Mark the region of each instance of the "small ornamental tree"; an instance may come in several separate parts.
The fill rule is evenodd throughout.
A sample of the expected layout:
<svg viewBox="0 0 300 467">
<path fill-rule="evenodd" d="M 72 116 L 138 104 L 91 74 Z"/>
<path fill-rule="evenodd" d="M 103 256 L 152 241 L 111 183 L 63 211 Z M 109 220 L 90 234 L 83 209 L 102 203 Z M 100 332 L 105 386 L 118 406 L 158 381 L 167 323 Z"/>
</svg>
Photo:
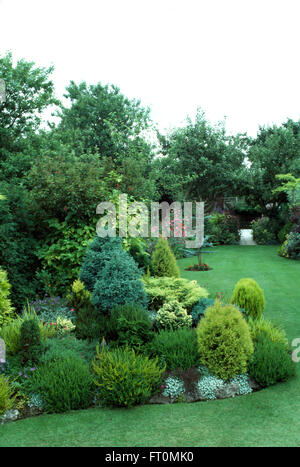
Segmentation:
<svg viewBox="0 0 300 467">
<path fill-rule="evenodd" d="M 41 340 L 41 333 L 38 321 L 35 319 L 27 319 L 22 322 L 20 333 L 20 341 L 21 353 L 23 360 L 24 365 L 29 362 L 33 364 L 38 362 L 42 353 L 43 348 Z"/>
<path fill-rule="evenodd" d="M 154 276 L 163 277 L 176 277 L 176 278 L 180 277 L 180 273 L 176 261 L 175 257 L 168 243 L 168 240 L 164 238 L 160 238 L 157 243 L 152 256 L 151 262 L 151 266 L 152 272 Z"/>
<path fill-rule="evenodd" d="M 256 281 L 250 278 L 244 278 L 239 280 L 234 289 L 233 294 L 231 298 L 231 303 L 236 305 L 240 308 L 244 309 L 249 316 L 254 319 L 259 319 L 264 311 L 265 305 L 265 299 L 263 291 L 259 286 Z"/>
</svg>

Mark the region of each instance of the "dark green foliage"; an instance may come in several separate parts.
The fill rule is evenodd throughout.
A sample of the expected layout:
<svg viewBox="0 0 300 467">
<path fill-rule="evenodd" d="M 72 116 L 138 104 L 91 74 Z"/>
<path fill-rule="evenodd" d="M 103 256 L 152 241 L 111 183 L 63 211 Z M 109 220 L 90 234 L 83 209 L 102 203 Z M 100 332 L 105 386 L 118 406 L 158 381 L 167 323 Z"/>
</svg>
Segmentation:
<svg viewBox="0 0 300 467">
<path fill-rule="evenodd" d="M 196 334 L 194 329 L 183 328 L 173 331 L 164 330 L 154 336 L 153 340 L 147 345 L 146 351 L 151 356 L 157 356 L 163 364 L 164 362 L 168 370 L 174 370 L 179 367 L 185 370 L 186 369 L 197 366 L 199 363 L 199 358 Z"/>
<path fill-rule="evenodd" d="M 102 347 L 101 353 L 98 348 L 98 352 L 93 365 L 95 376 L 95 382 L 98 387 L 97 395 L 101 404 L 108 406 L 129 407 L 146 402 L 150 398 L 152 394 L 158 391 L 161 384 L 163 375 L 165 368 L 159 365 L 157 359 L 152 359 L 140 354 L 136 354 L 134 350 L 126 348 L 119 348 L 109 351 Z"/>
<path fill-rule="evenodd" d="M 168 240 L 164 238 L 160 238 L 157 243 L 153 252 L 151 260 L 151 268 L 153 276 L 166 277 L 174 277 L 179 278 L 180 276 L 179 268 L 178 268 L 174 254 L 171 249 L 169 245 Z"/>
<path fill-rule="evenodd" d="M 278 221 L 271 219 L 267 217 L 263 217 L 251 222 L 251 227 L 253 231 L 253 238 L 256 243 L 260 245 L 270 245 L 278 243 L 277 238 L 278 226 L 277 228 Z"/>
<path fill-rule="evenodd" d="M 68 355 L 64 358 L 56 359 L 39 366 L 33 377 L 31 385 L 31 392 L 40 395 L 43 401 L 43 406 L 46 412 L 51 413 L 58 413 L 72 410 L 88 408 L 91 404 L 92 400 L 93 381 L 88 364 L 83 361 L 80 357 L 73 355 Z"/>
<path fill-rule="evenodd" d="M 102 275 L 102 271 L 105 265 L 105 262 L 110 261 L 111 256 L 114 251 L 120 251 L 121 247 L 121 238 L 117 237 L 113 238 L 103 238 L 96 236 L 92 243 L 89 246 L 86 252 L 82 265 L 80 272 L 79 279 L 83 282 L 85 286 L 88 291 L 93 292 L 97 278 Z"/>
<path fill-rule="evenodd" d="M 35 253 L 37 249 L 37 242 L 34 236 L 34 226 L 32 216 L 28 208 L 27 195 L 26 191 L 22 188 L 13 184 L 1 183 L 0 193 L 5 195 L 6 199 L 0 201 L 0 262 L 1 266 L 7 271 L 8 278 L 11 284 L 11 298 L 13 306 L 19 311 L 25 304 L 27 299 L 32 299 L 35 295 L 37 284 L 33 277 L 35 269 L 37 268 L 39 263 Z"/>
<path fill-rule="evenodd" d="M 124 345 L 134 349 L 138 349 L 143 345 L 152 339 L 153 335 L 152 328 L 152 323 L 148 311 L 140 307 L 133 304 L 127 304 L 125 305 L 116 307 L 111 312 L 110 320 L 111 332 L 111 338 L 115 341 L 117 345 Z"/>
<path fill-rule="evenodd" d="M 195 306 L 194 304 L 191 315 L 193 320 L 193 326 L 197 326 L 200 320 L 204 315 L 206 309 L 214 304 L 214 299 L 205 298 L 201 298 Z"/>
<path fill-rule="evenodd" d="M 292 359 L 285 346 L 281 343 L 272 341 L 266 333 L 261 333 L 257 338 L 255 345 L 255 349 L 253 357 L 249 365 L 248 371 L 251 377 L 253 377 L 261 386 L 266 387 L 275 384 L 276 382 L 285 381 L 295 375 L 295 364 Z"/>
<path fill-rule="evenodd" d="M 20 337 L 20 343 L 21 353 L 23 360 L 24 365 L 29 362 L 33 364 L 38 362 L 41 356 L 43 350 L 43 346 L 41 340 L 41 333 L 39 325 L 37 319 L 28 319 L 24 320 L 21 326 Z"/>
<path fill-rule="evenodd" d="M 236 244 L 239 242 L 240 238 L 238 218 L 231 215 L 226 214 L 214 213 L 214 214 L 205 218 L 205 234 L 208 236 L 209 240 L 215 244 Z"/>
<path fill-rule="evenodd" d="M 52 338 L 47 340 L 46 346 L 46 350 L 42 357 L 40 362 L 41 364 L 45 363 L 64 359 L 68 356 L 76 356 L 82 359 L 87 362 L 91 362 L 96 353 L 96 345 L 100 342 L 96 340 L 90 341 L 78 339 L 71 335 L 66 336 L 61 338 Z"/>
<path fill-rule="evenodd" d="M 91 304 L 86 304 L 79 308 L 76 312 L 76 319 L 75 323 L 76 327 L 75 332 L 77 339 L 86 339 L 91 340 L 96 339 L 100 339 L 103 337 L 107 338 L 109 319 L 106 315 L 99 314 L 93 305 Z"/>
<path fill-rule="evenodd" d="M 278 239 L 281 245 L 286 239 L 286 236 L 291 232 L 293 225 L 291 222 L 288 222 L 282 227 L 278 234 Z"/>
</svg>

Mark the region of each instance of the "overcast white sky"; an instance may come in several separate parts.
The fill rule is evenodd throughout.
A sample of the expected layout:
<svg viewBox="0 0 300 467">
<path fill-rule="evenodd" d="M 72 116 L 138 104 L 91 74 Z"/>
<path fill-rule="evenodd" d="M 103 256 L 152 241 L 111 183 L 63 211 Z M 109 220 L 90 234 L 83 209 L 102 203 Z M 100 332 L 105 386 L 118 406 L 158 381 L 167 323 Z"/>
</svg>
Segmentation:
<svg viewBox="0 0 300 467">
<path fill-rule="evenodd" d="M 151 107 L 152 117 L 161 130 L 182 124 L 187 115 L 194 117 L 197 107 L 201 107 L 213 123 L 226 117 L 228 132 L 246 132 L 255 136 L 259 124 L 281 123 L 289 117 L 295 120 L 300 119 L 300 26 L 300 0 L 84 0 L 0 0 L 0 55 L 11 49 L 15 58 L 24 58 L 44 67 L 54 63 L 55 71 L 53 76 L 58 96 L 62 96 L 65 87 L 71 79 L 77 82 L 84 80 L 91 84 L 99 82 L 116 84 L 127 97 L 141 99 L 143 105 Z"/>
</svg>

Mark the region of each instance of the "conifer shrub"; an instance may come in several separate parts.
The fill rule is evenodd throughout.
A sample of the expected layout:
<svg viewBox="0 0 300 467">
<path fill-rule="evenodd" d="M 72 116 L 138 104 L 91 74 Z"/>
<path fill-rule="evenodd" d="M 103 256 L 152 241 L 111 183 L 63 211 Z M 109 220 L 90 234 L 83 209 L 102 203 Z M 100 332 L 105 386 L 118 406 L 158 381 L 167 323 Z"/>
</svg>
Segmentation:
<svg viewBox="0 0 300 467">
<path fill-rule="evenodd" d="M 170 247 L 167 239 L 161 237 L 158 241 L 153 252 L 151 260 L 151 268 L 153 276 L 166 277 L 173 277 L 180 278 L 180 272 L 176 262 L 176 259 Z"/>
<path fill-rule="evenodd" d="M 215 300 L 210 298 L 202 298 L 193 306 L 191 315 L 192 317 L 193 322 L 193 326 L 197 326 L 200 320 L 204 317 L 205 311 L 207 308 L 213 305 Z"/>
<path fill-rule="evenodd" d="M 257 381 L 263 388 L 274 384 L 278 382 L 286 381 L 291 377 L 295 375 L 295 364 L 286 348 L 282 343 L 271 340 L 270 336 L 263 331 L 258 337 L 255 343 L 255 351 L 249 365 L 249 375 Z"/>
<path fill-rule="evenodd" d="M 240 311 L 232 305 L 228 305 L 222 306 L 221 302 L 217 300 L 213 306 L 206 309 L 205 316 L 200 322 L 197 327 L 198 350 L 199 350 L 201 364 L 205 366 L 217 377 L 226 380 L 233 378 L 237 375 L 242 374 L 246 372 L 249 359 L 253 353 L 253 342 L 252 342 L 249 328 Z"/>
<path fill-rule="evenodd" d="M 121 248 L 121 237 L 108 238 L 110 237 L 103 238 L 96 236 L 87 249 L 80 271 L 79 278 L 84 284 L 87 290 L 92 293 L 94 289 L 97 278 L 101 275 L 106 262 L 110 261 L 111 256 L 114 251 L 120 252 Z"/>
<path fill-rule="evenodd" d="M 43 350 L 43 346 L 41 340 L 41 333 L 38 321 L 35 319 L 28 319 L 23 321 L 20 332 L 20 346 L 23 363 L 26 364 L 29 362 L 33 364 L 37 363 L 41 356 Z"/>
<path fill-rule="evenodd" d="M 188 315 L 185 309 L 176 301 L 171 301 L 173 302 L 165 303 L 158 311 L 155 318 L 155 325 L 157 329 L 171 329 L 175 330 L 184 327 L 192 327 L 192 316 Z"/>
<path fill-rule="evenodd" d="M 9 282 L 7 278 L 7 272 L 0 268 L 0 328 L 5 324 L 12 320 L 14 317 L 14 311 L 9 297 L 10 293 L 10 289 L 11 287 Z"/>
<path fill-rule="evenodd" d="M 96 238 L 92 243 L 86 254 L 80 274 L 80 278 L 91 293 L 91 301 L 95 308 L 100 312 L 107 313 L 114 307 L 128 303 L 136 303 L 143 307 L 147 307 L 147 298 L 141 278 L 142 271 L 138 267 L 133 258 L 126 252 L 122 248 L 120 238 Z"/>
<path fill-rule="evenodd" d="M 106 321 L 96 309 L 91 302 L 91 293 L 87 290 L 86 290 L 83 282 L 79 280 L 75 280 L 72 285 L 71 292 L 66 296 L 70 307 L 74 310 L 75 316 L 75 334 L 78 339 L 86 339 L 90 340 L 99 339 L 106 336 L 107 331 L 106 328 Z"/>
<path fill-rule="evenodd" d="M 245 310 L 248 316 L 254 319 L 260 318 L 264 310 L 265 306 L 265 299 L 263 291 L 259 286 L 256 281 L 250 278 L 244 278 L 239 280 L 234 289 L 233 294 L 231 298 L 231 303 L 236 305 L 241 308 Z"/>
<path fill-rule="evenodd" d="M 97 395 L 102 404 L 106 406 L 129 407 L 146 402 L 154 393 L 158 391 L 161 385 L 165 368 L 159 364 L 157 359 L 151 359 L 147 356 L 135 353 L 133 349 L 124 348 L 120 347 L 112 350 L 108 350 L 102 347 L 100 351 L 98 346 L 97 354 L 93 363 L 93 368 L 95 376 L 94 381 L 98 388 Z"/>
<path fill-rule="evenodd" d="M 149 309 L 157 311 L 166 303 L 173 301 L 179 302 L 189 315 L 194 305 L 200 300 L 198 299 L 208 296 L 208 292 L 198 284 L 198 282 L 194 280 L 191 281 L 187 279 L 170 277 L 148 277 L 144 276 L 143 280 L 149 301 Z"/>
</svg>

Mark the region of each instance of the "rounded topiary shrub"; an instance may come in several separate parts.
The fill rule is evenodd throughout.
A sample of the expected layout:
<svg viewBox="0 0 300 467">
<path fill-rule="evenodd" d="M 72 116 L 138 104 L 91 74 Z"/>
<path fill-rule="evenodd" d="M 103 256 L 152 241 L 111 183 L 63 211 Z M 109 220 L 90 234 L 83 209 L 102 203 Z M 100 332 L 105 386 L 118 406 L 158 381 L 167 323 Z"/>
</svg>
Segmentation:
<svg viewBox="0 0 300 467">
<path fill-rule="evenodd" d="M 112 350 L 106 350 L 103 346 L 100 352 L 98 346 L 96 358 L 93 362 L 93 368 L 95 376 L 95 383 L 98 387 L 97 396 L 100 402 L 106 406 L 129 407 L 146 402 L 160 387 L 163 379 L 163 375 L 165 368 L 160 366 L 157 359 L 150 359 L 146 356 L 140 354 L 136 354 L 134 350 L 126 348 L 119 348 Z"/>
<path fill-rule="evenodd" d="M 176 259 L 170 247 L 167 239 L 161 237 L 158 241 L 153 252 L 151 260 L 151 268 L 153 276 L 166 277 L 180 277 L 180 272 L 176 262 Z"/>
<path fill-rule="evenodd" d="M 260 318 L 264 310 L 265 306 L 265 299 L 263 291 L 259 286 L 256 281 L 250 278 L 244 278 L 239 280 L 234 289 L 233 294 L 231 298 L 231 303 L 236 305 L 241 308 L 245 310 L 247 314 L 254 319 Z"/>
<path fill-rule="evenodd" d="M 162 308 L 159 309 L 156 315 L 155 320 L 155 326 L 159 329 L 173 329 L 173 330 L 184 327 L 192 327 L 192 318 L 180 304 L 178 301 L 173 301 L 164 304 Z"/>
<path fill-rule="evenodd" d="M 198 325 L 197 330 L 198 347 L 200 356 L 201 363 L 205 366 L 216 376 L 225 380 L 232 378 L 247 371 L 248 360 L 253 353 L 253 343 L 251 339 L 249 328 L 240 311 L 232 305 L 228 305 L 222 306 L 221 302 L 217 300 L 213 306 L 206 309 L 205 316 Z"/>
<path fill-rule="evenodd" d="M 253 356 L 249 365 L 249 375 L 253 378 L 263 387 L 269 386 L 281 381 L 286 381 L 295 374 L 295 364 L 292 359 L 286 348 L 282 343 L 271 340 L 270 336 L 267 333 L 263 332 L 258 337 L 255 346 L 255 351 Z"/>
</svg>

